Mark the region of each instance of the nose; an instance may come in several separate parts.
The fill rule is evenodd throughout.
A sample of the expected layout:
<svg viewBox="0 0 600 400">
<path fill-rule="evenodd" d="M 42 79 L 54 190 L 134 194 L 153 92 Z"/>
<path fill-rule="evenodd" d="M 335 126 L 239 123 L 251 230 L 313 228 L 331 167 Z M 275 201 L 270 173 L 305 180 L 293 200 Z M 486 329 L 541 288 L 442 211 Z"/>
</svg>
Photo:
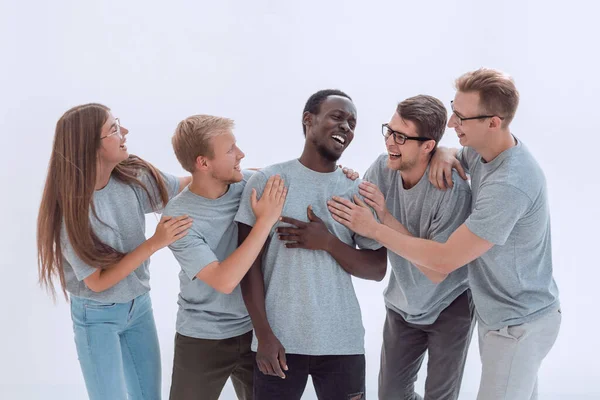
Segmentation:
<svg viewBox="0 0 600 400">
<path fill-rule="evenodd" d="M 121 135 L 123 136 L 123 137 L 129 133 L 129 130 L 126 128 L 122 126 L 120 126 Z"/>
<path fill-rule="evenodd" d="M 451 115 L 448 121 L 447 125 L 449 128 L 453 128 L 457 126 L 457 119 L 455 115 L 456 114 L 451 114 Z"/>
<path fill-rule="evenodd" d="M 386 138 L 385 137 L 385 142 L 386 146 L 392 145 L 395 144 L 394 136 L 395 135 L 391 134 Z"/>
<path fill-rule="evenodd" d="M 239 150 L 238 159 L 239 160 L 243 159 L 245 157 L 245 153 L 241 150 Z"/>
<path fill-rule="evenodd" d="M 349 124 L 347 120 L 344 120 L 340 125 L 340 129 L 344 131 L 345 132 L 349 132 L 351 130 Z"/>
</svg>

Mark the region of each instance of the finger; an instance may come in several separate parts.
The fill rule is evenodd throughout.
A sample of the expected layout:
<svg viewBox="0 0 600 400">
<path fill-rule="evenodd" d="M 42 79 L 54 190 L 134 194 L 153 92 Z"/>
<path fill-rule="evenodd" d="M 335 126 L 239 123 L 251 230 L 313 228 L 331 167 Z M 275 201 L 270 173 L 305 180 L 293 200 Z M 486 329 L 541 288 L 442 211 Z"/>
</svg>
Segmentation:
<svg viewBox="0 0 600 400">
<path fill-rule="evenodd" d="M 334 216 L 335 216 L 341 219 L 343 219 L 349 221 L 351 220 L 351 215 L 344 211 L 336 208 L 333 206 L 328 205 L 328 208 L 333 217 Z"/>
<path fill-rule="evenodd" d="M 266 375 L 275 375 L 275 373 L 271 365 L 271 363 L 268 359 L 264 359 L 266 360 L 263 360 L 263 366 Z"/>
<path fill-rule="evenodd" d="M 287 195 L 288 189 L 288 188 L 284 186 L 283 190 L 277 201 L 278 205 L 282 205 L 285 201 Z"/>
<path fill-rule="evenodd" d="M 436 170 L 432 167 L 431 166 L 428 176 L 429 180 L 431 184 L 437 187 L 437 185 Z"/>
<path fill-rule="evenodd" d="M 182 229 L 188 229 L 193 225 L 193 221 L 191 220 L 187 221 L 186 221 L 175 224 L 169 228 L 174 232 L 177 231 L 179 231 Z"/>
<path fill-rule="evenodd" d="M 268 372 L 263 362 L 257 359 L 257 361 L 256 362 L 260 372 L 266 375 L 268 375 Z"/>
<path fill-rule="evenodd" d="M 355 203 L 362 207 L 367 207 L 365 203 L 356 195 L 354 195 L 353 198 Z"/>
<path fill-rule="evenodd" d="M 443 167 L 436 175 L 436 179 L 437 181 L 436 186 L 441 189 L 446 189 L 445 180 L 444 176 L 446 173 L 446 167 Z"/>
<path fill-rule="evenodd" d="M 277 234 L 278 233 L 290 235 L 299 235 L 302 231 L 301 229 L 289 227 L 280 227 L 276 229 Z"/>
<path fill-rule="evenodd" d="M 378 204 L 374 201 L 366 197 L 365 198 L 365 203 L 371 207 L 374 208 L 378 207 Z"/>
<path fill-rule="evenodd" d="M 342 218 L 341 218 L 335 214 L 332 213 L 332 218 L 337 222 L 350 229 L 351 229 L 351 225 L 350 222 Z"/>
<path fill-rule="evenodd" d="M 370 199 L 374 200 L 375 198 L 375 193 L 371 192 L 369 192 L 359 187 L 359 194 L 363 196 L 366 199 Z"/>
<path fill-rule="evenodd" d="M 288 366 L 287 365 L 285 349 L 282 346 L 279 351 L 279 361 L 282 369 L 286 371 L 288 370 Z"/>
<path fill-rule="evenodd" d="M 467 175 L 461 163 L 457 160 L 454 165 L 459 175 L 463 180 L 468 180 Z"/>
<path fill-rule="evenodd" d="M 177 240 L 185 236 L 189 233 L 189 229 L 186 229 L 181 232 L 174 235 L 173 237 L 177 239 Z"/>
<path fill-rule="evenodd" d="M 359 173 L 357 172 L 353 172 L 352 176 L 349 178 L 354 181 L 355 180 L 359 178 Z"/>
<path fill-rule="evenodd" d="M 173 229 L 181 225 L 189 222 L 193 220 L 187 216 L 179 216 L 181 217 L 172 218 L 164 223 L 164 226 L 169 229 Z"/>
<path fill-rule="evenodd" d="M 348 201 L 345 203 L 338 202 L 333 200 L 329 200 L 327 203 L 329 207 L 330 206 L 340 211 L 349 215 L 357 206 L 357 205 Z M 346 205 L 349 204 L 351 205 Z"/>
<path fill-rule="evenodd" d="M 163 215 L 160 220 L 159 223 L 159 224 L 164 223 L 170 220 L 171 219 L 173 218 L 170 216 Z"/>
<path fill-rule="evenodd" d="M 251 204 L 252 209 L 256 208 L 257 204 L 257 194 L 256 189 L 253 188 L 251 192 L 250 198 Z"/>
<path fill-rule="evenodd" d="M 283 379 L 285 379 L 285 375 L 281 367 L 278 359 L 276 358 L 274 359 L 270 359 L 271 366 L 274 372 L 274 374 L 282 378 Z"/>
<path fill-rule="evenodd" d="M 296 235 L 279 235 L 279 239 L 283 241 L 290 242 L 300 243 L 301 241 L 301 237 Z"/>
<path fill-rule="evenodd" d="M 307 212 L 309 220 L 315 222 L 322 222 L 322 221 L 314 212 L 311 205 L 309 205 L 307 209 Z"/>
<path fill-rule="evenodd" d="M 306 227 L 307 225 L 307 223 L 298 220 L 290 217 L 283 216 L 282 218 L 281 216 L 281 221 L 286 223 L 294 225 L 300 228 Z"/>
<path fill-rule="evenodd" d="M 359 186 L 359 190 L 362 190 L 368 193 L 373 193 L 373 195 L 376 191 L 376 186 L 369 182 L 363 181 Z"/>
<path fill-rule="evenodd" d="M 186 224 L 186 225 L 179 227 L 173 230 L 172 233 L 173 235 L 177 235 L 185 231 L 187 231 L 190 229 L 191 225 Z"/>
<path fill-rule="evenodd" d="M 445 175 L 445 184 L 448 188 L 452 188 L 453 186 L 452 173 L 451 171 L 449 175 Z"/>
<path fill-rule="evenodd" d="M 340 203 L 351 209 L 355 208 L 356 206 L 353 202 L 347 199 L 336 196 L 335 196 L 331 199 L 334 201 L 338 203 Z"/>
<path fill-rule="evenodd" d="M 295 242 L 286 242 L 285 245 L 286 248 L 292 248 L 305 249 L 306 247 L 304 244 Z"/>
<path fill-rule="evenodd" d="M 280 194 L 280 191 L 284 190 L 283 189 L 283 181 L 280 175 L 276 175 L 274 180 L 273 183 L 270 195 L 271 198 L 277 199 Z"/>
<path fill-rule="evenodd" d="M 328 204 L 328 207 L 331 211 L 331 209 L 335 210 L 337 215 L 344 218 L 350 218 L 352 210 L 350 208 L 343 205 L 339 203 L 336 203 L 332 201 L 330 201 L 326 204 Z"/>
<path fill-rule="evenodd" d="M 265 186 L 265 188 L 263 192 L 263 195 L 269 196 L 271 193 L 272 188 L 275 180 L 276 179 L 276 175 L 270 176 Z"/>
</svg>

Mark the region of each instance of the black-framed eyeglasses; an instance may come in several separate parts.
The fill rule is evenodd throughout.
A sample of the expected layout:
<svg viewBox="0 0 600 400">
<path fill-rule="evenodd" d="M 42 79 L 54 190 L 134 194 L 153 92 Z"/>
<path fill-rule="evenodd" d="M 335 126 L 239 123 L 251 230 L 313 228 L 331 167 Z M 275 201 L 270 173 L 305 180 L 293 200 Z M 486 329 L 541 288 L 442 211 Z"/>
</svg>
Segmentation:
<svg viewBox="0 0 600 400">
<path fill-rule="evenodd" d="M 384 123 L 382 126 L 382 134 L 387 142 L 388 137 L 393 135 L 393 139 L 395 143 L 399 145 L 403 145 L 407 140 L 412 140 L 424 142 L 424 141 L 435 140 L 430 138 L 420 137 L 409 137 L 402 133 L 395 131 L 390 128 L 388 124 Z"/>
<path fill-rule="evenodd" d="M 504 120 L 504 117 L 502 117 L 495 115 L 483 115 L 472 117 L 460 117 L 454 110 L 453 101 L 451 101 L 451 108 L 454 115 L 458 122 L 458 125 L 462 126 L 463 125 L 463 121 L 473 120 L 477 120 L 489 118 L 497 117 L 502 120 Z"/>
<path fill-rule="evenodd" d="M 114 135 L 118 135 L 121 140 L 123 137 L 121 131 L 120 121 L 119 118 L 115 118 L 115 122 L 114 124 L 116 129 L 115 132 L 113 132 L 104 136 L 101 136 L 100 140 L 101 139 L 107 138 Z"/>
</svg>

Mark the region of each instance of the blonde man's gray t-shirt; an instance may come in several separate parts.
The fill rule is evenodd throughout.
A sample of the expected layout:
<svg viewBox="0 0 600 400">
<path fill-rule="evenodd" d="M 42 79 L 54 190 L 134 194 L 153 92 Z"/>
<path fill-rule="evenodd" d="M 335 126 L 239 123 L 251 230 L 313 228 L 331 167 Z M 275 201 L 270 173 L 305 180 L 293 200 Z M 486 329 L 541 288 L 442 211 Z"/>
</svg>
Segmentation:
<svg viewBox="0 0 600 400">
<path fill-rule="evenodd" d="M 188 186 L 167 205 L 163 214 L 172 216 L 187 215 L 193 219 L 193 225 L 186 236 L 173 243 L 169 247 L 181 267 L 179 274 L 180 288 L 178 299 L 179 306 L 176 324 L 176 332 L 189 337 L 218 340 L 231 338 L 248 332 L 253 328 L 238 285 L 230 295 L 219 292 L 206 283 L 197 278 L 197 274 L 212 262 L 222 262 L 232 254 L 238 246 L 238 226 L 234 221 L 246 183 L 252 174 L 248 171 L 244 171 L 242 181 L 230 184 L 226 193 L 217 199 L 210 199 L 197 195 L 190 191 Z"/>
</svg>

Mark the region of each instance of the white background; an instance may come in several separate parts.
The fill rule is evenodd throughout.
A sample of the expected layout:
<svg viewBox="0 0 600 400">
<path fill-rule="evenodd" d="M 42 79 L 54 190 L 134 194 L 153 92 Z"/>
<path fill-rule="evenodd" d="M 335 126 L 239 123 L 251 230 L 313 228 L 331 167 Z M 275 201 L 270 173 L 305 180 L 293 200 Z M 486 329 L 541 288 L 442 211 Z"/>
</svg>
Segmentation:
<svg viewBox="0 0 600 400">
<path fill-rule="evenodd" d="M 129 129 L 128 148 L 168 172 L 182 174 L 169 143 L 177 121 L 198 112 L 234 117 L 239 145 L 246 152 L 245 167 L 258 167 L 298 157 L 302 151 L 301 111 L 307 98 L 317 89 L 341 88 L 354 98 L 359 116 L 355 139 L 340 161 L 362 173 L 384 148 L 379 126 L 390 118 L 398 101 L 418 93 L 432 94 L 448 104 L 454 95 L 453 80 L 462 73 L 486 65 L 512 73 L 523 97 L 512 130 L 529 147 L 546 173 L 551 206 L 554 266 L 563 308 L 563 323 L 558 341 L 544 363 L 539 375 L 541 399 L 596 399 L 600 397 L 598 286 L 598 180 L 597 165 L 600 80 L 598 2 L 589 1 L 372 1 L 211 1 L 150 3 L 146 1 L 1 1 L 0 15 L 0 103 L 2 156 L 0 160 L 2 225 L 0 245 L 2 323 L 0 331 L 0 399 L 85 399 L 86 395 L 76 355 L 68 306 L 63 300 L 55 304 L 37 285 L 35 234 L 36 218 L 56 121 L 69 107 L 86 102 L 106 103 Z M 167 249 L 152 257 L 152 294 L 162 350 L 163 391 L 166 395 L 170 384 L 179 268 Z M 384 310 L 382 296 L 385 283 L 354 282 L 362 308 L 366 335 L 368 396 L 375 399 Z M 477 344 L 474 339 L 466 367 L 461 399 L 475 399 L 480 372 Z M 456 134 L 449 130 L 442 143 L 457 146 Z M 221 398 L 234 398 L 229 385 Z M 310 384 L 304 398 L 315 398 Z M 147 234 L 152 234 L 155 220 L 151 217 Z M 417 386 L 422 388 L 423 372 Z"/>
</svg>

